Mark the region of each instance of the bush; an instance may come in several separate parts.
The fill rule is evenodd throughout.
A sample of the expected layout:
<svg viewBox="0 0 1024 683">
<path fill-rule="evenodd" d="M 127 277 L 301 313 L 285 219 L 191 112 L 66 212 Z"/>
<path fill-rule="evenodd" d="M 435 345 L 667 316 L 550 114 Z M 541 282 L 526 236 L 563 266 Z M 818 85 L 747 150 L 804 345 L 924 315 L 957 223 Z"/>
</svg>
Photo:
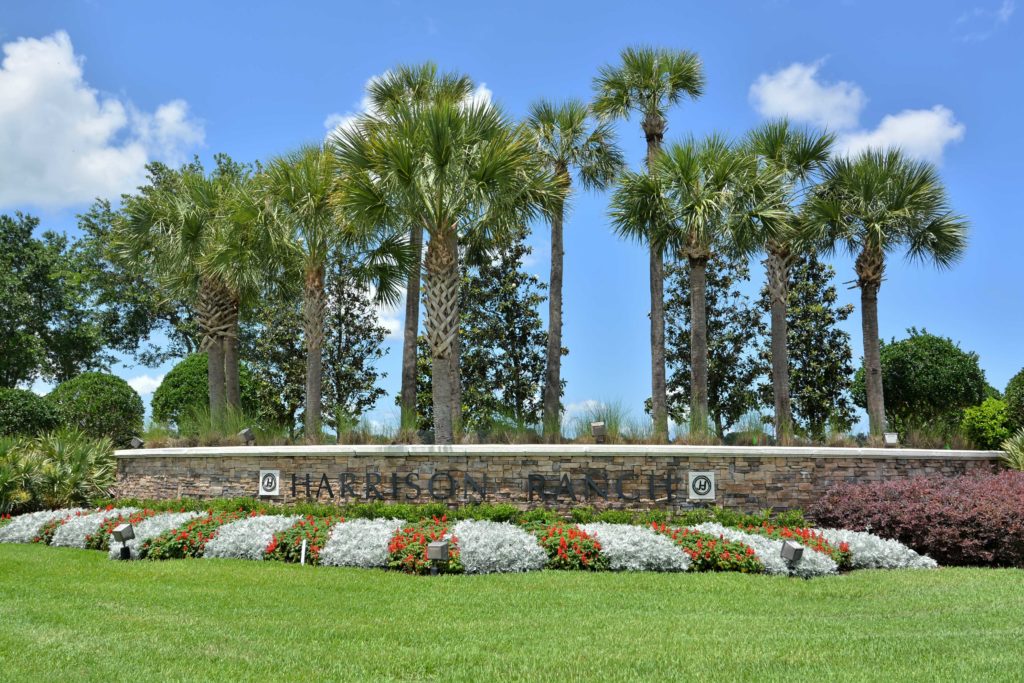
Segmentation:
<svg viewBox="0 0 1024 683">
<path fill-rule="evenodd" d="M 115 481 L 116 467 L 111 441 L 106 438 L 93 439 L 74 429 L 55 432 L 41 436 L 26 445 L 40 461 L 38 481 L 35 492 L 35 497 L 41 506 L 49 508 L 68 507 L 87 504 L 92 500 L 109 495 L 109 489 Z"/>
<path fill-rule="evenodd" d="M 964 411 L 961 427 L 963 434 L 975 447 L 986 450 L 994 450 L 999 448 L 1000 444 L 1010 436 L 1007 407 L 1005 401 L 993 398 L 987 398 L 981 405 L 968 408 Z"/>
<path fill-rule="evenodd" d="M 197 410 L 209 410 L 208 375 L 208 358 L 206 353 L 197 353 L 188 356 L 175 365 L 165 376 L 160 385 L 154 392 L 151 403 L 152 418 L 155 422 L 171 424 L 180 428 L 182 420 Z M 246 366 L 242 365 L 239 372 L 239 381 L 243 413 L 255 415 L 258 409 L 259 402 L 256 384 L 251 372 Z"/>
<path fill-rule="evenodd" d="M 460 557 L 459 538 L 452 534 L 446 516 L 442 516 L 400 528 L 394 534 L 388 546 L 388 567 L 412 574 L 425 574 L 430 572 L 432 564 L 427 558 L 427 546 L 431 541 L 449 540 L 449 561 L 438 566 L 441 573 L 461 573 L 465 570 Z"/>
<path fill-rule="evenodd" d="M 648 527 L 625 524 L 599 523 L 580 525 L 579 529 L 594 538 L 601 544 L 601 553 L 609 558 L 609 568 L 613 570 L 640 571 L 686 571 L 690 566 L 690 557 L 666 536 L 657 533 Z"/>
<path fill-rule="evenodd" d="M 275 534 L 265 550 L 265 559 L 294 563 L 300 563 L 302 558 L 302 541 L 306 540 L 306 549 L 305 562 L 311 565 L 318 565 L 320 561 L 320 555 L 329 537 L 332 528 L 335 524 L 345 520 L 332 517 L 317 517 L 309 516 L 298 520 L 291 528 Z"/>
<path fill-rule="evenodd" d="M 1007 405 L 1007 413 L 1009 424 L 1009 428 L 1013 431 L 1024 429 L 1024 368 L 1010 379 L 1004 393 L 1004 399 Z"/>
<path fill-rule="evenodd" d="M 31 509 L 39 479 L 40 461 L 21 441 L 0 436 L 0 514 L 9 514 L 13 512 L 23 512 Z"/>
<path fill-rule="evenodd" d="M 57 415 L 52 405 L 42 397 L 31 391 L 26 390 L 3 388 L 0 392 L 0 436 L 34 436 L 55 429 L 58 423 Z"/>
<path fill-rule="evenodd" d="M 193 518 L 183 526 L 166 531 L 145 541 L 139 551 L 139 557 L 154 560 L 194 558 L 203 556 L 207 543 L 215 537 L 220 527 L 241 518 L 244 513 L 238 512 L 210 512 L 206 516 Z"/>
<path fill-rule="evenodd" d="M 764 573 L 765 567 L 751 547 L 741 542 L 729 541 L 721 537 L 703 533 L 687 528 L 673 528 L 664 524 L 652 523 L 652 530 L 669 538 L 685 552 L 691 561 L 690 570 L 699 572 L 714 571 L 735 571 L 743 573 Z"/>
<path fill-rule="evenodd" d="M 602 544 L 595 538 L 575 526 L 560 522 L 548 525 L 534 524 L 532 528 L 541 546 L 546 552 L 548 556 L 547 568 L 552 569 L 587 570 L 599 571 L 609 569 L 609 558 L 601 552 Z"/>
<path fill-rule="evenodd" d="M 869 531 L 882 537 L 897 540 L 920 553 L 929 555 L 941 564 L 973 566 L 1024 567 L 1024 472 L 1005 471 L 998 474 L 983 474 L 950 478 L 939 476 L 916 477 L 911 479 L 861 484 L 842 483 L 825 494 L 811 510 L 811 514 L 821 525 L 839 527 L 857 531 Z"/>
<path fill-rule="evenodd" d="M 1002 443 L 1001 447 L 1004 452 L 1002 459 L 1005 465 L 1011 469 L 1019 471 L 1024 471 L 1024 428 L 1022 428 Z"/>
<path fill-rule="evenodd" d="M 142 433 L 144 408 L 141 398 L 123 379 L 106 373 L 88 372 L 61 383 L 47 396 L 47 400 L 54 406 L 59 420 L 64 426 L 79 430 L 94 438 L 109 438 L 117 448 L 128 445 L 132 437 Z"/>
</svg>

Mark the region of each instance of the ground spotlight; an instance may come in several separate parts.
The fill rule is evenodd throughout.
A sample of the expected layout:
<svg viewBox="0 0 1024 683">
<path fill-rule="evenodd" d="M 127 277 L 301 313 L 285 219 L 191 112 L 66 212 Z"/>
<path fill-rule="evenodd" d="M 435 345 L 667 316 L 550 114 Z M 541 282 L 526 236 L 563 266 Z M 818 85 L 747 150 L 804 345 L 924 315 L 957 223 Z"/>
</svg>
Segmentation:
<svg viewBox="0 0 1024 683">
<path fill-rule="evenodd" d="M 251 428 L 247 427 L 237 434 L 244 440 L 246 446 L 250 446 L 255 444 L 256 440 L 255 436 Z"/>
<path fill-rule="evenodd" d="M 593 436 L 598 444 L 602 444 L 605 443 L 606 437 L 606 426 L 604 421 L 597 421 L 590 424 L 592 436 Z"/>
<path fill-rule="evenodd" d="M 794 565 L 800 562 L 805 548 L 801 545 L 790 541 L 785 541 L 782 546 L 780 556 L 789 564 Z"/>
<path fill-rule="evenodd" d="M 140 438 L 134 435 L 130 441 L 130 448 L 135 449 L 142 448 L 145 442 Z"/>
<path fill-rule="evenodd" d="M 431 561 L 431 575 L 437 575 L 439 572 L 439 565 L 448 563 L 449 559 L 449 542 L 445 540 L 443 541 L 434 541 L 429 543 L 427 547 L 427 559 Z"/>
<path fill-rule="evenodd" d="M 129 523 L 124 523 L 114 528 L 112 532 L 115 541 L 121 542 L 122 546 L 120 550 L 120 560 L 131 560 L 131 552 L 126 543 L 135 538 L 133 525 Z"/>
</svg>

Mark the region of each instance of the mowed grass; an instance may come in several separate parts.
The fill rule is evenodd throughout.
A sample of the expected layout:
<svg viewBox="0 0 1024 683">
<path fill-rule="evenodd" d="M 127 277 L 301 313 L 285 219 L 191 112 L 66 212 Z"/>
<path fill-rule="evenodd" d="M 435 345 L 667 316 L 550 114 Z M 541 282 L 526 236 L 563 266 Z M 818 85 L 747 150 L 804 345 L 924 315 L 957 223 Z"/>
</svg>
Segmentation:
<svg viewBox="0 0 1024 683">
<path fill-rule="evenodd" d="M 730 574 L 681 575 L 547 572 L 519 575 L 417 577 L 382 571 L 308 567 L 241 561 L 110 562 L 103 553 L 36 546 L 0 545 L 0 681 L 175 680 L 450 680 L 454 681 L 821 680 L 1022 680 L 1024 672 L 1024 572 L 1017 570 L 864 571 L 811 581 Z"/>
</svg>

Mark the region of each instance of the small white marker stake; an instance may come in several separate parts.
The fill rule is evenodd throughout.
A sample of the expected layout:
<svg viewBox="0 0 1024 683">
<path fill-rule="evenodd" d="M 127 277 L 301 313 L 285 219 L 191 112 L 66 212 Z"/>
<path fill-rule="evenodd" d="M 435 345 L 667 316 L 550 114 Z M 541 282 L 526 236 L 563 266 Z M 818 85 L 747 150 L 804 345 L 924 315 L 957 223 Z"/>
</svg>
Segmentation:
<svg viewBox="0 0 1024 683">
<path fill-rule="evenodd" d="M 303 539 L 301 547 L 300 562 L 301 566 L 305 564 L 306 551 L 307 545 L 307 539 Z"/>
</svg>

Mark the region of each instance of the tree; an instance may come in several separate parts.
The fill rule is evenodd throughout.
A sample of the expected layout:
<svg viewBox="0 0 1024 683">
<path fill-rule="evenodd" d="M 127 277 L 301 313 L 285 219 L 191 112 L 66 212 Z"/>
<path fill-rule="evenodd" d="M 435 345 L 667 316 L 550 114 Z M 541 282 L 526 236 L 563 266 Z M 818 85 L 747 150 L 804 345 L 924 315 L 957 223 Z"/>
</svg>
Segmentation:
<svg viewBox="0 0 1024 683">
<path fill-rule="evenodd" d="M 760 313 L 740 290 L 740 286 L 749 281 L 749 269 L 743 257 L 716 249 L 708 261 L 706 275 L 706 320 L 708 344 L 708 414 L 720 439 L 746 413 L 758 406 L 758 396 L 755 390 L 756 380 L 767 370 L 756 351 L 765 333 Z M 666 303 L 667 343 L 669 415 L 679 424 L 688 420 L 692 403 L 691 356 L 690 267 L 685 261 L 671 260 L 666 269 L 668 288 Z"/>
<path fill-rule="evenodd" d="M 398 103 L 385 120 L 370 113 L 358 125 L 335 136 L 334 143 L 345 185 L 337 203 L 354 224 L 407 226 L 417 221 L 430 237 L 424 261 L 427 335 L 431 350 L 436 442 L 450 445 L 454 438 L 453 409 L 459 314 L 459 243 L 464 240 L 486 242 L 523 223 L 549 204 L 555 185 L 537 162 L 531 137 L 489 102 L 453 102 L 441 100 L 420 104 Z"/>
<path fill-rule="evenodd" d="M 549 288 L 549 309 L 546 360 L 543 400 L 543 426 L 545 439 L 554 442 L 560 441 L 562 381 L 560 371 L 562 354 L 562 289 L 564 262 L 563 231 L 566 204 L 571 193 L 572 173 L 576 174 L 577 182 L 586 190 L 601 190 L 606 189 L 623 166 L 622 152 L 615 143 L 613 131 L 609 122 L 592 122 L 588 106 L 580 100 L 568 100 L 560 105 L 543 100 L 531 105 L 528 124 L 535 137 L 539 155 L 560 184 L 565 188 L 565 196 L 556 196 L 551 211 L 551 258 Z"/>
<path fill-rule="evenodd" d="M 930 430 L 947 437 L 957 431 L 964 408 L 980 404 L 984 398 L 987 384 L 976 353 L 964 351 L 949 338 L 943 338 L 909 327 L 907 339 L 880 344 L 880 369 L 886 397 L 885 415 L 891 427 L 904 435 L 913 430 Z M 853 388 L 853 396 L 857 406 L 864 407 L 868 404 L 870 390 L 865 379 L 867 374 L 863 366 L 856 372 Z"/>
<path fill-rule="evenodd" d="M 265 278 L 270 255 L 279 251 L 264 215 L 264 206 L 256 192 L 249 168 L 223 155 L 216 155 L 216 169 L 207 176 L 198 160 L 176 171 L 150 166 L 149 183 L 136 194 L 123 197 L 123 208 L 114 230 L 118 255 L 139 269 L 154 272 L 167 298 L 187 300 L 194 309 L 202 340 L 200 348 L 208 353 L 208 386 L 211 414 L 217 418 L 227 406 L 240 411 L 238 332 L 240 310 L 245 300 L 255 295 Z"/>
<path fill-rule="evenodd" d="M 628 172 L 623 175 L 612 199 L 611 214 L 613 225 L 620 235 L 653 244 L 658 253 L 669 249 L 688 261 L 690 296 L 691 405 L 690 409 L 691 429 L 702 430 L 709 415 L 708 382 L 708 335 L 706 313 L 706 268 L 716 242 L 736 243 L 734 235 L 755 230 L 749 224 L 776 219 L 778 202 L 773 186 L 764 186 L 752 156 L 733 146 L 721 136 L 713 135 L 701 140 L 690 139 L 672 145 L 654 159 L 651 172 L 647 174 Z M 652 411 L 658 408 L 652 397 Z"/>
<path fill-rule="evenodd" d="M 797 224 L 797 209 L 804 193 L 829 156 L 835 135 L 795 129 L 785 119 L 765 123 L 747 135 L 746 145 L 758 160 L 759 171 L 768 175 L 767 182 L 778 183 L 777 193 L 780 212 L 779 220 L 751 223 L 757 229 L 749 235 L 749 246 L 765 252 L 766 280 L 771 326 L 770 358 L 776 441 L 784 444 L 792 432 L 792 416 L 789 355 L 787 344 L 787 311 L 789 271 L 803 249 Z"/>
<path fill-rule="evenodd" d="M 471 79 L 464 75 L 451 73 L 439 73 L 436 64 L 429 62 L 418 65 L 401 65 L 370 81 L 366 92 L 369 108 L 383 121 L 387 121 L 408 107 L 424 106 L 431 102 L 446 101 L 459 103 L 468 101 L 473 95 L 475 86 Z M 406 225 L 413 265 L 408 271 L 406 284 L 401 387 L 400 395 L 401 425 L 408 426 L 416 424 L 417 396 L 417 355 L 420 315 L 421 270 L 424 226 L 421 221 L 413 219 Z"/>
<path fill-rule="evenodd" d="M 603 66 L 594 81 L 595 94 L 593 106 L 598 115 L 608 118 L 628 118 L 635 113 L 642 118 L 641 125 L 647 144 L 646 166 L 651 173 L 654 161 L 661 149 L 667 124 L 668 107 L 678 104 L 685 96 L 695 100 L 702 95 L 705 84 L 702 62 L 694 52 L 644 47 L 631 47 L 622 51 L 620 64 Z M 664 245 L 657 239 L 647 240 L 650 264 L 652 380 L 652 411 L 655 439 L 667 442 L 668 433 L 665 367 L 664 311 Z"/>
<path fill-rule="evenodd" d="M 913 161 L 897 150 L 885 151 L 870 149 L 852 158 L 842 157 L 831 160 L 824 169 L 822 183 L 806 204 L 807 229 L 811 238 L 826 245 L 828 252 L 840 247 L 855 257 L 856 285 L 861 291 L 861 309 L 866 375 L 866 402 L 871 434 L 878 436 L 884 431 L 886 414 L 880 353 L 877 299 L 885 271 L 886 255 L 904 249 L 911 260 L 926 261 L 946 269 L 957 262 L 966 248 L 967 220 L 951 212 L 944 187 L 934 166 L 925 162 Z"/>
<path fill-rule="evenodd" d="M 327 275 L 325 330 L 325 379 L 323 405 L 327 425 L 339 433 L 352 428 L 366 410 L 370 409 L 386 392 L 376 383 L 385 376 L 373 365 L 387 353 L 382 345 L 387 335 L 387 329 L 381 325 L 370 292 L 353 273 L 352 266 L 343 258 L 334 258 L 328 270 Z"/>
<path fill-rule="evenodd" d="M 850 392 L 854 370 L 849 334 L 838 326 L 852 314 L 853 305 L 837 306 L 837 291 L 833 283 L 834 269 L 820 260 L 815 252 L 810 251 L 795 257 L 789 268 L 786 303 L 789 386 L 793 401 L 792 410 L 796 434 L 821 442 L 826 439 L 828 429 L 847 431 L 853 426 L 854 415 Z M 768 362 L 769 384 L 759 387 L 762 400 L 769 404 L 774 400 L 777 387 L 774 376 L 774 344 L 762 348 L 762 357 Z M 760 301 L 761 310 L 771 311 L 772 295 L 770 285 L 766 282 Z"/>
<path fill-rule="evenodd" d="M 1007 406 L 1007 416 L 1011 430 L 1015 431 L 1020 429 L 1024 429 L 1024 368 L 1009 380 L 1004 393 Z"/>
</svg>

